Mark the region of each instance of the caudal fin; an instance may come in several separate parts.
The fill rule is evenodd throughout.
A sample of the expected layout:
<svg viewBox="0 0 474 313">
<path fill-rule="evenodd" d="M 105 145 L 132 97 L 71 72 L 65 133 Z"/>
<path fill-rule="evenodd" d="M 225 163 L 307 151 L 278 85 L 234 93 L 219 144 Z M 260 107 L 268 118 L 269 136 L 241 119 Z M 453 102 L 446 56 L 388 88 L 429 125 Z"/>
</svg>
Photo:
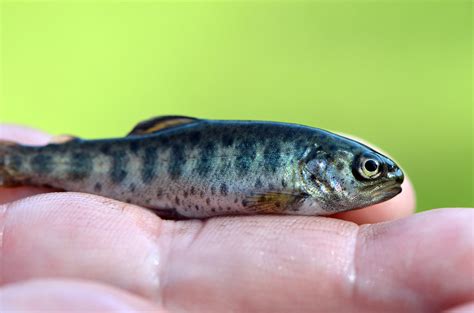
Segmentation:
<svg viewBox="0 0 474 313">
<path fill-rule="evenodd" d="M 0 187 L 11 187 L 20 185 L 18 181 L 15 180 L 15 173 L 16 169 L 15 167 L 19 161 L 19 157 L 15 155 L 14 151 L 17 150 L 18 144 L 13 142 L 5 141 L 0 141 Z"/>
</svg>

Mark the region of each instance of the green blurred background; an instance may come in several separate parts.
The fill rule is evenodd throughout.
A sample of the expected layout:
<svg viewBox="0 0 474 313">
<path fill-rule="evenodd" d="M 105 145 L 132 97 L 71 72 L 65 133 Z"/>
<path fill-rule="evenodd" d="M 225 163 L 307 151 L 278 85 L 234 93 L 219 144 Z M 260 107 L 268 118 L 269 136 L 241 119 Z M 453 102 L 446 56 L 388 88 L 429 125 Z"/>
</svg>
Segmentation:
<svg viewBox="0 0 474 313">
<path fill-rule="evenodd" d="M 123 135 L 139 121 L 156 115 L 177 114 L 216 119 L 252 119 L 285 121 L 305 124 L 362 137 L 385 150 L 399 162 L 414 182 L 418 197 L 417 208 L 421 210 L 437 207 L 473 205 L 472 18 L 472 1 L 447 1 L 407 1 L 241 2 L 154 2 L 150 1 L 124 2 L 53 2 L 3 1 L 1 7 L 1 81 L 0 122 L 27 124 L 53 133 L 65 133 L 94 138 Z"/>
</svg>

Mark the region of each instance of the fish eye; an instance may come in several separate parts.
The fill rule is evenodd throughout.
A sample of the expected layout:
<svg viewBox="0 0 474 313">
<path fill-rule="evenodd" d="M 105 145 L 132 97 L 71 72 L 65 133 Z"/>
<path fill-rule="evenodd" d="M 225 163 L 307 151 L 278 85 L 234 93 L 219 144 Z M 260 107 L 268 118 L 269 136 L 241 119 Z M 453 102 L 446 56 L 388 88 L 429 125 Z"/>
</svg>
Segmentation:
<svg viewBox="0 0 474 313">
<path fill-rule="evenodd" d="M 381 173 L 381 167 L 380 162 L 378 159 L 370 157 L 362 157 L 361 160 L 359 168 L 359 173 L 363 178 L 368 179 L 373 179 L 378 177 Z"/>
</svg>

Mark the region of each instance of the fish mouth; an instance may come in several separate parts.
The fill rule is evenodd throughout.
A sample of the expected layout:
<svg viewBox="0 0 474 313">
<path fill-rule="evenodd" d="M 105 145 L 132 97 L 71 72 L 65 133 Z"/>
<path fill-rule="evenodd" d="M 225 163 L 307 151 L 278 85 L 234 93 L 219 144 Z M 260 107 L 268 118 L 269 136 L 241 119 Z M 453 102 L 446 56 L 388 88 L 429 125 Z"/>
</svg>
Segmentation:
<svg viewBox="0 0 474 313">
<path fill-rule="evenodd" d="M 402 187 L 398 184 L 391 184 L 393 185 L 387 186 L 379 190 L 375 194 L 375 198 L 379 201 L 385 201 L 390 199 L 394 197 L 402 192 Z"/>
</svg>

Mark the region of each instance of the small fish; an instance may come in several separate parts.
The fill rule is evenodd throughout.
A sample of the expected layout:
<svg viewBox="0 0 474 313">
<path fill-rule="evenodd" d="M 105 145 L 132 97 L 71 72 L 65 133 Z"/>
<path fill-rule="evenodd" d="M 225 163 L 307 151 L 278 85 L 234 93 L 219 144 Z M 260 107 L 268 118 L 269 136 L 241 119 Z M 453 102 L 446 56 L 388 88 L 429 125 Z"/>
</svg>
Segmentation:
<svg viewBox="0 0 474 313">
<path fill-rule="evenodd" d="M 104 196 L 152 209 L 161 217 L 173 219 L 186 218 L 204 218 L 223 215 L 280 214 L 309 215 L 327 215 L 368 206 L 390 199 L 400 193 L 404 175 L 400 168 L 389 158 L 358 142 L 320 129 L 299 125 L 273 122 L 205 120 L 181 116 L 164 116 L 145 121 L 137 125 L 128 136 L 122 138 L 98 140 L 85 140 L 68 136 L 59 137 L 52 143 L 41 147 L 21 145 L 9 142 L 0 142 L 0 186 L 9 187 L 22 185 L 47 186 L 69 191 L 85 192 Z"/>
</svg>

